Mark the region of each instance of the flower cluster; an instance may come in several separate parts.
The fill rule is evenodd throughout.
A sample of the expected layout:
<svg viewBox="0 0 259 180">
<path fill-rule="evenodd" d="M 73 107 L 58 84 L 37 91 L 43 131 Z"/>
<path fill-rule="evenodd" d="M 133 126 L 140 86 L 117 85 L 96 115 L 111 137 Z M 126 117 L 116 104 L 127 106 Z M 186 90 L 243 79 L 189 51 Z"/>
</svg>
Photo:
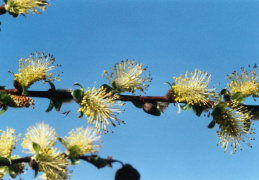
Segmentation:
<svg viewBox="0 0 259 180">
<path fill-rule="evenodd" d="M 118 123 L 123 122 L 117 118 L 116 114 L 117 114 L 123 111 L 118 108 L 118 106 L 123 106 L 124 104 L 120 102 L 116 102 L 117 95 L 112 94 L 112 92 L 107 93 L 105 88 L 103 86 L 97 90 L 94 86 L 91 91 L 88 87 L 88 89 L 84 94 L 84 96 L 80 104 L 80 108 L 77 112 L 83 112 L 88 118 L 89 125 L 90 124 L 94 123 L 98 133 L 102 128 L 106 134 L 107 130 L 107 126 L 105 125 L 110 125 L 111 122 L 113 126 L 116 126 L 114 122 L 112 121 L 117 121 Z"/>
<path fill-rule="evenodd" d="M 45 175 L 46 179 L 51 180 L 60 180 L 67 179 L 69 175 L 68 175 L 67 171 L 68 161 L 66 157 L 59 151 L 55 149 L 51 148 L 52 149 L 45 149 L 41 151 L 42 152 L 33 157 L 37 162 L 39 165 L 39 171 L 41 171 L 45 173 Z"/>
<path fill-rule="evenodd" d="M 16 148 L 15 147 L 17 144 L 18 138 L 20 135 L 18 136 L 14 134 L 15 130 L 13 129 L 7 128 L 7 130 L 5 131 L 0 130 L 0 156 L 2 160 L 4 159 L 7 160 L 8 158 L 10 163 L 12 159 L 20 158 L 18 157 L 20 156 L 11 156 L 12 150 Z M 2 178 L 7 172 L 8 174 L 12 173 L 12 178 L 18 176 L 16 175 L 22 173 L 25 166 L 24 163 L 16 163 L 18 164 L 13 164 L 11 168 L 8 166 L 0 166 L 0 178 Z M 13 171 L 9 169 L 15 168 L 17 172 L 13 173 L 11 172 Z"/>
<path fill-rule="evenodd" d="M 10 99 L 11 100 L 7 102 L 6 105 L 10 107 L 29 107 L 30 105 L 34 105 L 34 100 L 28 97 L 24 96 L 13 95 L 9 95 Z"/>
<path fill-rule="evenodd" d="M 194 73 L 192 71 L 191 73 L 191 77 L 188 77 L 189 73 L 188 70 L 186 73 L 184 79 L 182 74 L 179 78 L 174 77 L 175 81 L 171 87 L 171 92 L 172 90 L 173 97 L 176 102 L 185 102 L 188 104 L 194 105 L 198 105 L 203 106 L 201 105 L 206 105 L 207 103 L 210 99 L 215 97 L 215 92 L 216 88 L 212 88 L 210 89 L 209 90 L 208 85 L 211 80 L 211 76 L 210 74 L 209 76 L 207 72 L 201 71 L 196 69 Z"/>
<path fill-rule="evenodd" d="M 95 133 L 93 127 L 87 127 L 85 130 L 82 126 L 81 128 L 77 128 L 75 131 L 74 129 L 68 134 L 70 135 L 69 137 L 65 137 L 66 143 L 67 141 L 67 147 L 65 148 L 69 149 L 74 146 L 78 146 L 80 150 L 80 155 L 83 155 L 87 153 L 94 153 L 98 152 L 101 147 L 100 143 L 102 142 L 100 140 L 101 136 Z"/>
<path fill-rule="evenodd" d="M 54 62 L 55 60 L 52 55 L 45 56 L 44 53 L 39 54 L 41 53 L 36 52 L 36 54 L 31 54 L 30 58 L 29 58 L 24 61 L 24 58 L 20 59 L 20 63 L 19 68 L 20 66 L 19 73 L 20 74 L 14 74 L 15 78 L 15 80 L 19 82 L 21 86 L 25 87 L 23 88 L 28 88 L 34 83 L 41 80 L 46 80 L 50 81 L 54 79 L 60 80 L 58 79 L 60 78 L 52 78 L 52 73 L 49 73 L 49 71 L 55 68 L 55 66 L 51 66 Z"/>
<path fill-rule="evenodd" d="M 36 126 L 31 126 L 27 129 L 27 133 L 25 134 L 26 138 L 23 139 L 22 146 L 25 150 L 26 149 L 30 151 L 26 153 L 32 153 L 32 154 L 36 153 L 34 148 L 32 144 L 35 143 L 37 143 L 40 147 L 41 150 L 52 148 L 55 144 L 56 143 L 57 135 L 54 129 L 47 124 L 44 124 L 43 122 L 41 123 L 37 123 Z"/>
<path fill-rule="evenodd" d="M 234 71 L 231 75 L 227 76 L 227 79 L 231 80 L 230 84 L 228 84 L 232 94 L 234 94 L 237 92 L 241 92 L 245 98 L 251 95 L 254 97 L 258 97 L 259 89 L 259 74 L 255 72 L 258 66 L 254 65 L 253 70 L 252 69 L 249 73 L 243 68 L 241 68 L 242 72 L 240 75 L 237 71 Z"/>
<path fill-rule="evenodd" d="M 103 77 L 104 76 L 106 76 L 106 79 L 109 80 L 110 84 L 113 88 L 115 92 L 119 93 L 126 92 L 131 92 L 133 93 L 137 90 L 144 91 L 145 89 L 146 91 L 149 86 L 147 83 L 151 81 L 151 79 L 150 74 L 145 75 L 144 72 L 148 69 L 142 67 L 143 65 L 139 63 L 135 63 L 135 61 L 127 60 L 125 62 L 123 61 L 119 64 L 115 64 L 114 68 L 111 68 L 112 72 L 109 75 L 107 71 L 104 71 Z M 143 75 L 143 77 L 140 76 Z"/>
<path fill-rule="evenodd" d="M 15 136 L 14 135 L 15 130 L 13 129 L 11 129 L 7 128 L 7 131 L 2 131 L 1 129 L 0 134 L 1 134 L 0 139 L 0 157 L 4 157 L 9 158 L 11 155 L 12 150 L 17 141 L 17 137 Z"/>
<path fill-rule="evenodd" d="M 67 179 L 65 178 L 67 175 L 67 171 L 66 167 L 68 166 L 68 162 L 64 155 L 62 155 L 60 151 L 59 151 L 53 147 L 56 143 L 57 135 L 54 129 L 48 125 L 43 123 L 37 123 L 36 126 L 30 126 L 28 129 L 26 135 L 25 133 L 26 138 L 24 138 L 22 143 L 22 147 L 29 150 L 30 151 L 26 153 L 32 153 L 33 155 L 32 159 L 34 159 L 38 165 L 39 167 L 39 171 L 40 171 L 44 172 L 47 179 Z M 36 149 L 35 146 L 39 146 Z"/>
<path fill-rule="evenodd" d="M 46 6 L 49 6 L 48 0 L 7 0 L 5 7 L 6 11 L 10 13 L 17 14 L 24 14 L 24 13 L 28 14 L 28 11 L 32 12 L 34 14 L 40 14 L 41 12 L 40 13 L 39 9 L 45 12 Z"/>
<path fill-rule="evenodd" d="M 253 129 L 250 128 L 251 123 L 250 119 L 251 117 L 250 113 L 247 109 L 247 108 L 241 105 L 237 104 L 231 104 L 225 103 L 227 104 L 219 104 L 214 107 L 212 115 L 216 123 L 219 124 L 219 131 L 217 131 L 220 140 L 219 144 L 222 144 L 222 148 L 225 148 L 224 152 L 226 152 L 228 147 L 229 143 L 231 143 L 232 149 L 231 154 L 236 152 L 236 148 L 239 146 L 241 150 L 240 141 L 242 141 L 245 143 L 249 146 L 251 145 L 244 139 L 247 138 L 251 140 L 253 140 L 246 135 L 254 134 Z"/>
</svg>

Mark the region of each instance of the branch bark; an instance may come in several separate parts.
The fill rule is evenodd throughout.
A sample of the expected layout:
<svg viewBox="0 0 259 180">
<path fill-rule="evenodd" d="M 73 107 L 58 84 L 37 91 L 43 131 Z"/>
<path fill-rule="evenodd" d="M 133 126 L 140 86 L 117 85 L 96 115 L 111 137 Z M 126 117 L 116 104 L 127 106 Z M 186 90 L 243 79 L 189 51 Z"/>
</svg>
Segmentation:
<svg viewBox="0 0 259 180">
<path fill-rule="evenodd" d="M 27 91 L 28 94 L 25 96 L 32 97 L 43 98 L 63 100 L 61 99 L 73 99 L 73 95 L 72 97 L 70 90 L 66 91 L 52 90 L 51 89 L 47 91 Z M 132 101 L 144 103 L 147 102 L 156 102 L 158 101 L 163 102 L 176 103 L 176 101 L 169 99 L 165 96 L 139 96 L 123 95 L 119 95 L 119 97 L 115 100 L 118 100 L 128 102 L 126 101 L 134 102 Z M 251 118 L 254 120 L 259 120 L 259 105 L 243 105 L 247 107 L 249 111 L 252 111 L 254 116 Z M 0 92 L 6 92 L 9 94 L 17 95 L 21 95 L 21 92 L 16 89 L 8 89 L 6 90 L 0 90 Z M 214 103 L 213 101 L 212 101 L 208 101 L 207 103 L 211 108 Z M 182 103 L 186 103 L 184 102 L 179 102 Z"/>
</svg>

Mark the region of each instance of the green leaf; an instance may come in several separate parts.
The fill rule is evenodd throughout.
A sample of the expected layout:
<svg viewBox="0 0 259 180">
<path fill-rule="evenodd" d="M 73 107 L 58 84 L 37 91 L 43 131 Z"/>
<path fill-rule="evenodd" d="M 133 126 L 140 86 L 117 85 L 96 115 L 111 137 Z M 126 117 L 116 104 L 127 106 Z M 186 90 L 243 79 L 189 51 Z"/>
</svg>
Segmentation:
<svg viewBox="0 0 259 180">
<path fill-rule="evenodd" d="M 0 155 L 0 163 L 11 164 L 10 160 L 8 158 L 2 157 Z"/>
<path fill-rule="evenodd" d="M 112 87 L 106 84 L 102 84 L 104 85 L 100 86 L 105 88 L 107 93 L 111 92 L 113 89 Z"/>
<path fill-rule="evenodd" d="M 232 99 L 240 102 L 244 101 L 245 99 L 242 93 L 240 92 L 236 92 L 236 93 L 232 95 Z"/>
<path fill-rule="evenodd" d="M 7 106 L 3 105 L 1 111 L 0 110 L 0 115 L 1 115 L 7 110 Z"/>
<path fill-rule="evenodd" d="M 73 93 L 71 93 L 73 97 L 77 100 L 79 101 L 77 102 L 81 102 L 82 98 L 83 100 L 84 95 L 84 91 L 80 90 L 81 89 L 77 89 L 73 91 L 71 92 Z"/>
<path fill-rule="evenodd" d="M 79 113 L 81 114 L 77 117 L 80 119 L 83 117 L 84 113 L 82 112 Z"/>
<path fill-rule="evenodd" d="M 79 83 L 75 82 L 77 83 L 75 83 L 72 85 L 79 86 L 83 89 L 83 86 Z"/>
<path fill-rule="evenodd" d="M 97 167 L 98 169 L 101 168 L 105 167 L 107 164 L 106 160 L 102 158 L 101 158 L 98 156 L 95 157 L 90 160 L 90 163 Z"/>
<path fill-rule="evenodd" d="M 77 157 L 73 156 L 70 157 L 70 158 L 72 165 L 78 165 L 80 162 L 78 155 Z"/>
<path fill-rule="evenodd" d="M 132 103 L 135 107 L 139 108 L 143 108 L 142 107 L 143 104 L 141 102 L 137 101 L 132 101 Z"/>
<path fill-rule="evenodd" d="M 166 84 L 168 84 L 171 88 L 172 84 L 168 82 L 167 82 L 163 83 Z"/>
<path fill-rule="evenodd" d="M 148 102 L 144 103 L 142 107 L 143 107 L 144 112 L 145 112 L 154 116 L 159 116 L 161 115 L 161 111 L 159 110 L 157 106 L 158 106 L 156 102 L 150 103 L 152 102 Z"/>
<path fill-rule="evenodd" d="M 18 14 L 9 12 L 7 12 L 15 18 L 20 14 Z"/>
<path fill-rule="evenodd" d="M 5 99 L 7 95 L 7 92 L 0 92 L 0 99 L 1 101 Z"/>
<path fill-rule="evenodd" d="M 73 146 L 69 148 L 71 149 L 67 150 L 69 151 L 69 155 L 75 156 L 73 155 L 79 155 L 80 153 L 80 148 L 76 145 Z"/>
<path fill-rule="evenodd" d="M 65 141 L 62 137 L 58 137 L 58 139 L 63 145 L 67 150 L 67 143 L 68 145 L 67 141 Z"/>
<path fill-rule="evenodd" d="M 17 168 L 13 165 L 12 164 L 9 168 L 9 172 L 8 173 L 12 178 L 16 178 L 16 177 L 18 174 L 19 173 Z"/>
<path fill-rule="evenodd" d="M 41 148 L 39 144 L 35 142 L 32 142 L 32 146 L 36 153 L 38 153 L 39 152 Z"/>
<path fill-rule="evenodd" d="M 73 165 L 75 165 L 79 164 L 79 162 L 80 148 L 76 145 L 72 146 L 68 151 L 69 151 L 69 158 L 70 158 Z"/>
<path fill-rule="evenodd" d="M 28 95 L 27 89 L 23 86 L 22 89 L 23 90 L 22 95 L 26 95 L 24 96 Z"/>
<path fill-rule="evenodd" d="M 34 178 L 37 177 L 39 171 L 37 170 L 35 170 Z"/>
<path fill-rule="evenodd" d="M 229 91 L 226 89 L 222 89 L 220 93 L 222 95 L 229 94 Z"/>
<path fill-rule="evenodd" d="M 51 90 L 56 90 L 55 86 L 52 82 L 48 81 L 47 81 L 49 84 L 51 88 Z"/>
<path fill-rule="evenodd" d="M 53 103 L 56 110 L 58 113 L 60 111 L 62 104 L 62 102 L 58 100 L 53 100 Z"/>
<path fill-rule="evenodd" d="M 111 85 L 113 89 L 113 92 L 116 93 L 120 93 L 121 92 L 121 88 L 118 86 L 117 85 L 115 81 L 113 81 Z"/>
<path fill-rule="evenodd" d="M 112 84 L 113 89 L 117 89 L 117 86 L 115 81 L 113 81 Z"/>
<path fill-rule="evenodd" d="M 213 119 L 208 126 L 209 129 L 210 127 L 210 129 L 215 127 L 216 121 Z"/>
<path fill-rule="evenodd" d="M 188 104 L 185 105 L 180 107 L 184 110 L 190 110 L 192 107 L 192 105 Z"/>
<path fill-rule="evenodd" d="M 218 105 L 214 107 L 212 113 L 210 114 L 214 117 L 219 114 L 222 113 L 224 107 L 222 106 L 224 105 Z"/>
<path fill-rule="evenodd" d="M 46 111 L 47 112 L 49 112 L 53 109 L 54 105 L 53 100 L 50 100 L 49 106 Z"/>
<path fill-rule="evenodd" d="M 201 116 L 199 115 L 201 115 L 203 111 L 203 107 L 198 105 L 193 105 L 192 108 L 194 113 L 199 117 Z"/>
<path fill-rule="evenodd" d="M 0 90 L 4 90 L 5 88 L 5 86 L 0 86 Z"/>
<path fill-rule="evenodd" d="M 35 159 L 31 159 L 30 164 L 29 162 L 29 166 L 35 171 L 34 179 L 38 174 L 39 168 L 39 165 Z M 38 153 L 37 157 L 39 155 Z"/>
</svg>

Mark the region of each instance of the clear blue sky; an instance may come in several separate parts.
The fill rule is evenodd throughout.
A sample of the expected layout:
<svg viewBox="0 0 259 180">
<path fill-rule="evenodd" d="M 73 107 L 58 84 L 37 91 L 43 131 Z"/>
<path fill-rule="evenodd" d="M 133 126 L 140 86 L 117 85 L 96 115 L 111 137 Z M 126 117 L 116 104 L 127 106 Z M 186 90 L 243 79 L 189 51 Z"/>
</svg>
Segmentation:
<svg viewBox="0 0 259 180">
<path fill-rule="evenodd" d="M 226 75 L 241 67 L 258 63 L 259 57 L 259 1 L 236 1 L 232 0 L 218 1 L 209 1 L 139 0 L 53 0 L 50 7 L 41 15 L 34 15 L 20 16 L 15 19 L 7 14 L 0 17 L 2 22 L 0 36 L 1 85 L 12 88 L 13 76 L 6 71 L 18 72 L 18 60 L 22 57 L 27 58 L 32 52 L 36 51 L 53 54 L 56 59 L 56 63 L 63 66 L 56 71 L 64 71 L 61 77 L 61 81 L 55 83 L 57 88 L 73 88 L 73 82 L 79 82 L 85 87 L 92 87 L 96 80 L 97 86 L 109 82 L 102 76 L 103 70 L 107 70 L 120 60 L 133 59 L 144 64 L 151 73 L 153 80 L 146 95 L 164 95 L 169 87 L 163 82 L 172 82 L 174 77 L 184 73 L 188 70 L 192 71 L 196 68 L 212 73 L 212 85 L 217 85 L 219 91 L 227 85 Z M 206 128 L 212 118 L 203 117 L 198 118 L 190 111 L 177 114 L 177 107 L 170 105 L 166 112 L 159 117 L 150 116 L 139 109 L 135 109 L 129 102 L 125 107 L 126 111 L 118 116 L 127 123 L 113 128 L 114 132 L 103 136 L 104 143 L 99 155 L 103 157 L 110 155 L 114 158 L 130 164 L 139 170 L 142 180 L 183 180 L 213 180 L 224 179 L 253 180 L 259 177 L 259 132 L 251 137 L 257 139 L 251 142 L 253 149 L 241 143 L 243 150 L 229 156 L 230 151 L 224 154 L 224 149 L 217 146 L 219 140 L 216 132 L 218 128 L 210 129 Z M 15 128 L 17 133 L 25 134 L 27 127 L 36 123 L 43 121 L 54 127 L 60 136 L 64 136 L 73 128 L 87 126 L 87 118 L 77 119 L 77 111 L 78 107 L 77 103 L 66 104 L 62 107 L 61 113 L 70 109 L 72 113 L 68 116 L 55 112 L 46 113 L 49 101 L 45 99 L 35 99 L 35 109 L 10 109 L 1 116 L 1 129 L 8 127 Z M 82 161 L 80 165 L 73 168 L 73 180 L 82 179 L 93 179 L 98 180 L 113 179 L 116 171 L 121 166 L 115 163 L 113 168 L 97 169 L 91 165 Z M 32 90 L 49 89 L 48 85 L 39 84 L 31 86 Z M 24 179 L 33 179 L 33 172 L 29 169 L 26 174 L 20 177 Z M 20 144 L 16 152 L 22 156 Z M 259 129 L 257 121 L 254 128 Z M 251 100 L 248 104 L 255 103 Z"/>
</svg>

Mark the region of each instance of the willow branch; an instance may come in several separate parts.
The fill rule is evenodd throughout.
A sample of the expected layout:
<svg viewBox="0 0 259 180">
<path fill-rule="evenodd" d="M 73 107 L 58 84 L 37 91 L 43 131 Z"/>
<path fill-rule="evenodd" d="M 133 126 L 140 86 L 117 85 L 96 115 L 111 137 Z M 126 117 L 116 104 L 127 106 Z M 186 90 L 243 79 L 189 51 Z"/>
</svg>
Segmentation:
<svg viewBox="0 0 259 180">
<path fill-rule="evenodd" d="M 10 162 L 11 163 L 3 162 L 0 161 L 0 166 L 11 166 L 12 164 L 25 163 L 29 163 L 31 161 L 31 157 L 29 156 L 26 157 L 14 159 L 11 159 Z"/>
<path fill-rule="evenodd" d="M 61 99 L 59 100 L 66 99 L 73 99 L 73 96 L 72 96 L 70 91 L 63 91 L 48 89 L 50 90 L 44 91 L 27 91 L 27 95 L 25 96 L 32 97 L 42 98 L 55 99 Z M 148 102 L 155 102 L 159 101 L 162 102 L 175 103 L 177 102 L 172 99 L 169 99 L 165 96 L 141 96 L 123 95 L 119 95 L 117 99 L 115 100 L 118 100 L 128 102 L 126 101 L 135 102 L 139 102 L 143 103 Z M 255 120 L 259 120 L 259 105 L 243 105 L 248 108 L 248 110 L 253 112 L 254 116 L 252 119 Z M 0 92 L 7 92 L 8 94 L 17 95 L 22 95 L 22 94 L 19 90 L 15 89 L 9 89 L 5 90 L 0 90 Z M 213 106 L 214 102 L 212 101 L 208 101 L 207 104 L 210 108 Z M 182 103 L 187 103 L 185 102 L 179 102 Z"/>
<path fill-rule="evenodd" d="M 83 155 L 79 156 L 79 160 L 80 159 L 84 160 L 90 163 L 92 163 L 97 156 L 98 155 L 94 155 L 82 156 Z M 108 165 L 109 166 L 111 167 L 111 164 L 115 162 L 117 162 L 121 164 L 123 167 L 124 165 L 125 164 L 121 161 L 112 159 L 111 157 L 106 158 L 108 159 L 104 159 Z"/>
<path fill-rule="evenodd" d="M 11 163 L 0 161 L 0 166 L 11 166 L 13 164 L 26 163 L 30 163 L 32 159 L 31 155 L 26 157 L 14 159 L 11 159 L 10 162 Z M 79 159 L 84 160 L 90 163 L 97 157 L 98 157 L 98 156 L 94 154 L 92 155 L 84 155 L 86 156 L 81 155 L 80 154 Z M 122 166 L 124 165 L 121 161 L 112 159 L 113 158 L 108 157 L 107 159 L 103 158 L 106 162 L 109 167 L 110 164 L 110 167 L 112 163 L 117 162 L 121 164 L 122 164 Z M 68 155 L 64 153 L 61 155 L 65 155 L 68 159 L 70 159 Z"/>
</svg>

